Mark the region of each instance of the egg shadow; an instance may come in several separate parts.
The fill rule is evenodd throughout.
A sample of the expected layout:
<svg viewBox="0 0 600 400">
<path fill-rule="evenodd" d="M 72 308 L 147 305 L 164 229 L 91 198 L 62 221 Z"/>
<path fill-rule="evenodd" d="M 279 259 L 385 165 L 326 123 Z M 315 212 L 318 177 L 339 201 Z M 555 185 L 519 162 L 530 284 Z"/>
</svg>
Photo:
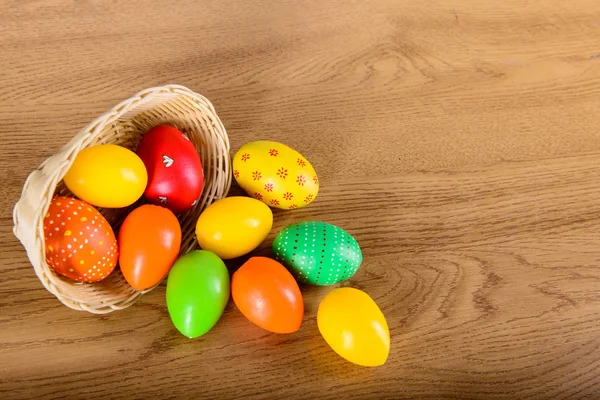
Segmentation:
<svg viewBox="0 0 600 400">
<path fill-rule="evenodd" d="M 300 284 L 300 289 L 302 293 L 304 302 L 304 312 L 305 318 L 316 318 L 319 304 L 324 297 L 332 290 L 338 286 L 317 286 L 306 284 Z"/>
</svg>

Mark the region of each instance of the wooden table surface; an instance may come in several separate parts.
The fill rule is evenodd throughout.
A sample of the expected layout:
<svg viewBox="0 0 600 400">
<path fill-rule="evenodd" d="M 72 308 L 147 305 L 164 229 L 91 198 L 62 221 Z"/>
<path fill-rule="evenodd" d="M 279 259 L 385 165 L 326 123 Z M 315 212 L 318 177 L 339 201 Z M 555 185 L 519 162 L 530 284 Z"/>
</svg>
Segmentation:
<svg viewBox="0 0 600 400">
<path fill-rule="evenodd" d="M 0 0 L 0 173 L 5 191 L 1 204 L 0 259 L 0 398 L 291 398 L 598 399 L 600 395 L 600 3 L 596 0 L 455 0 L 300 1 Z M 387 364 L 378 368 L 360 368 L 338 357 L 321 338 L 315 322 L 318 303 L 331 288 L 302 287 L 307 312 L 300 332 L 288 335 L 270 334 L 250 324 L 230 302 L 219 323 L 205 336 L 191 341 L 174 330 L 166 309 L 164 283 L 129 309 L 102 316 L 69 310 L 42 287 L 12 231 L 11 213 L 27 174 L 58 149 L 91 120 L 140 89 L 175 82 L 205 95 L 213 102 L 228 131 L 233 151 L 248 141 L 266 138 L 286 143 L 308 157 L 319 174 L 322 189 L 312 206 L 289 212 L 276 212 L 273 231 L 255 254 L 268 254 L 273 236 L 286 225 L 301 220 L 321 219 L 345 228 L 356 237 L 364 252 L 364 264 L 346 284 L 369 292 L 386 315 L 391 334 L 391 351 Z"/>
</svg>

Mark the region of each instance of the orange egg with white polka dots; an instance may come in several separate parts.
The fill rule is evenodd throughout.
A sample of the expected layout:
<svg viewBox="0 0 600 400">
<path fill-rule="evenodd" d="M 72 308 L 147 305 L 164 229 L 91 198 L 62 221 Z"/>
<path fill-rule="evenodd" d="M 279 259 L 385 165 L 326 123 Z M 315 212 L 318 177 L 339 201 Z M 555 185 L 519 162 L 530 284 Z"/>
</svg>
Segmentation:
<svg viewBox="0 0 600 400">
<path fill-rule="evenodd" d="M 109 223 L 94 207 L 82 201 L 72 198 L 57 196 L 52 201 L 43 221 L 46 253 L 46 261 L 58 274 L 79 282 L 96 282 L 104 279 L 115 269 L 118 258 L 118 249 L 115 235 Z"/>
</svg>

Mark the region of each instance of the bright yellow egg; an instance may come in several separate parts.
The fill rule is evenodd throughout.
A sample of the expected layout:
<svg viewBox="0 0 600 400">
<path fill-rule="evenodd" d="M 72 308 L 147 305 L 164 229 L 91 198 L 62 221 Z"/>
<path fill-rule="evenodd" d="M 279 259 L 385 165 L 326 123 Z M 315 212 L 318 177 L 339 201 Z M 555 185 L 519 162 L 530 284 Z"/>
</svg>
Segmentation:
<svg viewBox="0 0 600 400">
<path fill-rule="evenodd" d="M 246 144 L 240 148 L 233 158 L 234 177 L 240 186 L 251 196 L 272 207 L 287 209 L 299 208 L 311 203 L 317 195 L 319 188 L 318 176 L 309 161 L 298 152 L 283 144 L 271 141 L 255 141 Z"/>
<path fill-rule="evenodd" d="M 273 223 L 273 215 L 269 207 L 257 200 L 246 197 L 230 197 L 216 201 L 205 209 L 198 219 L 196 227 L 197 240 L 202 249 L 213 252 L 223 259 L 229 259 L 239 257 L 252 251 L 262 243 L 270 231 Z"/>
<path fill-rule="evenodd" d="M 350 362 L 363 366 L 378 366 L 384 364 L 389 354 L 390 348 L 390 338 L 389 329 L 385 318 L 378 306 L 369 295 L 362 291 L 354 288 L 345 287 L 335 289 L 326 295 L 319 305 L 317 316 L 318 328 L 325 340 L 335 352 Z"/>
<path fill-rule="evenodd" d="M 133 152 L 121 146 L 106 144 L 87 148 L 79 152 L 64 178 L 64 182 L 75 196 L 95 206 L 109 208 L 119 208 L 131 205 L 141 197 L 146 187 L 148 177 L 146 169 L 141 159 Z"/>
</svg>

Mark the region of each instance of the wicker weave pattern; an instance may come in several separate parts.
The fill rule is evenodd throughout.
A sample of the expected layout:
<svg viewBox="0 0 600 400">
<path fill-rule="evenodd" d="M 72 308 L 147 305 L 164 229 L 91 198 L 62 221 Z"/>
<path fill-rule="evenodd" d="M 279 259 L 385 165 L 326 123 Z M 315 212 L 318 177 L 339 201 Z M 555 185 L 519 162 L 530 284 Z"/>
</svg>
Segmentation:
<svg viewBox="0 0 600 400">
<path fill-rule="evenodd" d="M 101 314 L 123 309 L 131 305 L 143 294 L 154 288 L 138 292 L 128 284 L 118 269 L 102 282 L 92 284 L 78 283 L 66 279 L 56 274 L 45 261 L 43 218 L 55 194 L 71 195 L 62 180 L 80 150 L 88 147 L 110 143 L 121 145 L 135 150 L 143 134 L 152 127 L 161 124 L 170 124 L 185 132 L 199 152 L 204 169 L 205 181 L 202 197 L 193 209 L 179 216 L 182 229 L 182 254 L 196 247 L 195 224 L 200 213 L 210 203 L 227 195 L 231 184 L 230 149 L 227 133 L 212 105 L 206 98 L 182 86 L 175 84 L 147 89 L 122 102 L 83 129 L 59 151 L 43 163 L 38 169 L 31 173 L 25 183 L 21 197 L 13 210 L 14 232 L 24 246 L 36 273 L 43 285 L 63 303 L 71 308 Z M 116 233 L 123 219 L 138 203 L 126 209 L 115 210 L 99 209 L 111 224 Z"/>
</svg>

